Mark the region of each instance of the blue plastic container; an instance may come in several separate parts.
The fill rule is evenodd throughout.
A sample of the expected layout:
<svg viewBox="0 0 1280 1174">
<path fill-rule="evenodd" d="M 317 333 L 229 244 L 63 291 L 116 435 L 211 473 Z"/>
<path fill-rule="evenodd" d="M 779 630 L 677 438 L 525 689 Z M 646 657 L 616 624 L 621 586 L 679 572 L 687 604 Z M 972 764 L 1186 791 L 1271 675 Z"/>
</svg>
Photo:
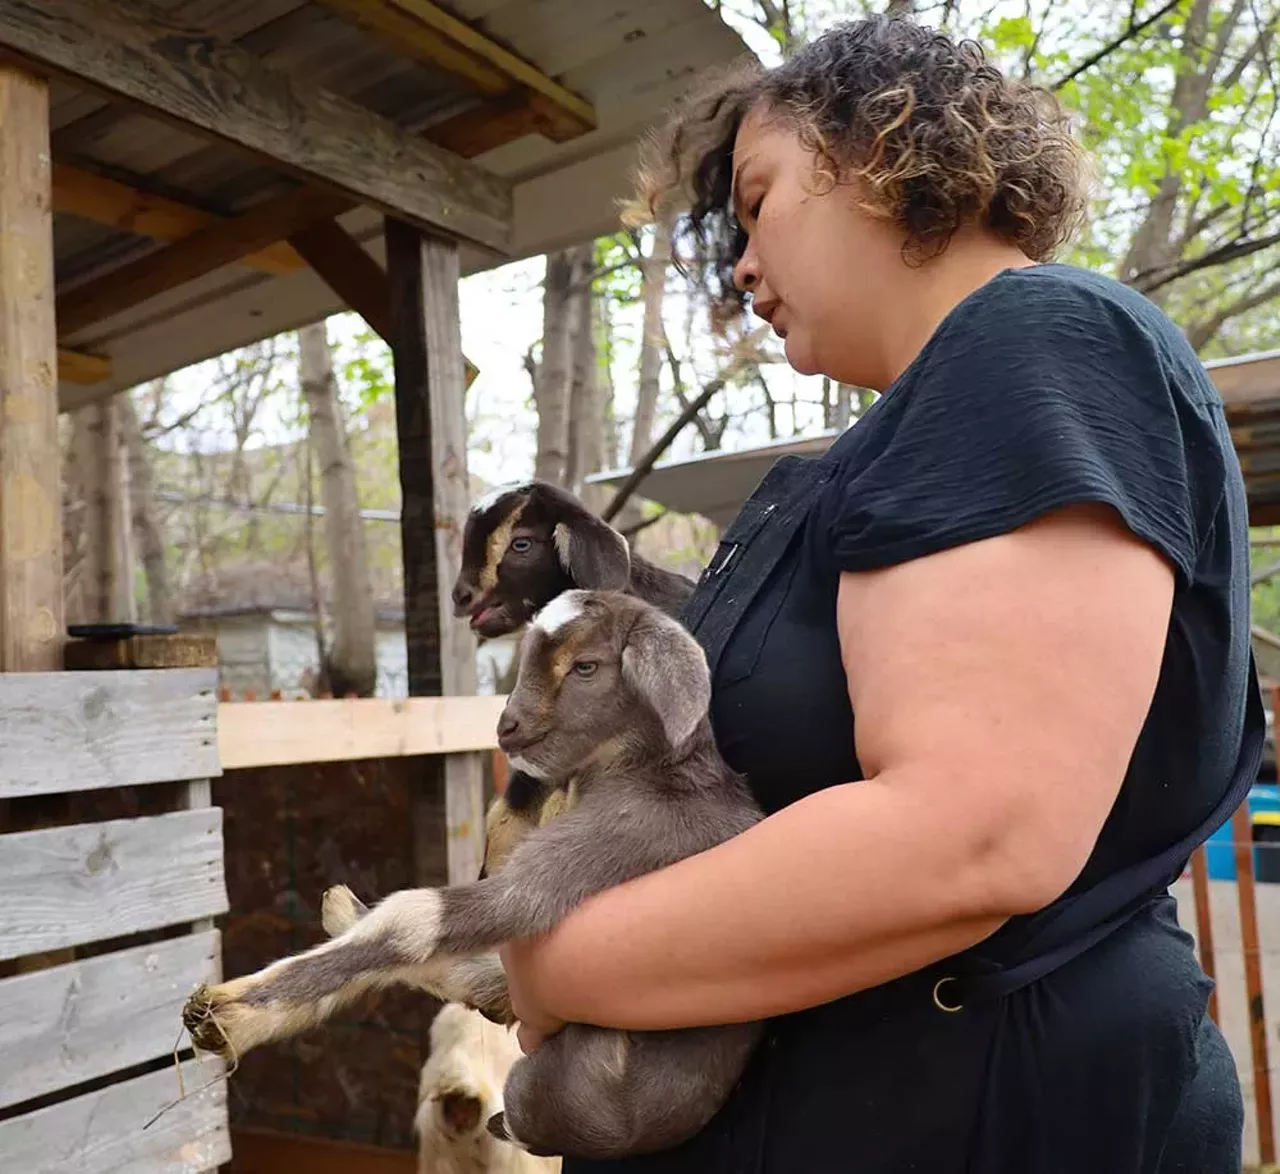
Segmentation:
<svg viewBox="0 0 1280 1174">
<path fill-rule="evenodd" d="M 1235 880 L 1236 874 L 1231 822 L 1229 820 L 1207 840 L 1206 849 L 1209 877 L 1213 880 Z M 1252 825 L 1254 817 L 1260 813 L 1280 813 L 1280 786 L 1273 784 L 1257 784 L 1250 791 L 1248 805 Z M 1253 851 L 1255 877 L 1259 870 L 1258 851 L 1256 845 Z"/>
</svg>

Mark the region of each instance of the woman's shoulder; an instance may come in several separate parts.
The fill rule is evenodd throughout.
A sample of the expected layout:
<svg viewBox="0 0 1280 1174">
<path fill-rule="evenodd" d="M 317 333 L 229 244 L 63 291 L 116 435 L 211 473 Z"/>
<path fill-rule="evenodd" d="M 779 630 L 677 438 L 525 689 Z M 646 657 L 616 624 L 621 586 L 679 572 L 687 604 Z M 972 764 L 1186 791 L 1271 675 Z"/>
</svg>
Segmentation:
<svg viewBox="0 0 1280 1174">
<path fill-rule="evenodd" d="M 1190 579 L 1201 541 L 1223 497 L 1230 441 L 1215 388 L 1176 328 L 1143 296 L 1099 275 L 1057 265 L 1003 272 L 955 307 L 908 370 L 828 452 L 829 485 L 819 509 L 821 524 L 846 569 L 876 565 L 1011 529 L 1055 508 L 1088 501 L 1112 505 L 1133 529 L 1158 544 Z"/>
<path fill-rule="evenodd" d="M 1065 263 L 1048 263 L 1002 271 L 959 303 L 946 318 L 900 382 L 905 385 L 946 382 L 949 374 L 961 376 L 972 385 L 1000 387 L 1020 381 L 1073 389 L 1080 395 L 1124 391 L 1140 400 L 1180 401 L 1211 408 L 1219 403 L 1216 390 L 1186 337 L 1168 315 L 1144 294 L 1107 275 Z M 1115 401 L 1114 408 L 1123 413 L 1126 402 Z"/>
</svg>

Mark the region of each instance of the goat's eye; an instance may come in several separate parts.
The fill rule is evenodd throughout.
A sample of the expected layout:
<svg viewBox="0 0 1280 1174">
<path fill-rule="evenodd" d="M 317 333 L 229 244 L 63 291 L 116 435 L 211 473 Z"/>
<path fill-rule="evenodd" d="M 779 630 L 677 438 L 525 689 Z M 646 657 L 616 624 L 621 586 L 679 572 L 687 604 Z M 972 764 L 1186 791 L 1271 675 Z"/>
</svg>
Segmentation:
<svg viewBox="0 0 1280 1174">
<path fill-rule="evenodd" d="M 510 549 L 514 552 L 520 554 L 526 553 L 532 548 L 532 540 L 526 537 L 518 537 L 513 539 L 510 545 Z"/>
<path fill-rule="evenodd" d="M 577 661 L 573 666 L 573 672 L 580 677 L 591 677 L 596 671 L 599 663 L 592 661 Z"/>
</svg>

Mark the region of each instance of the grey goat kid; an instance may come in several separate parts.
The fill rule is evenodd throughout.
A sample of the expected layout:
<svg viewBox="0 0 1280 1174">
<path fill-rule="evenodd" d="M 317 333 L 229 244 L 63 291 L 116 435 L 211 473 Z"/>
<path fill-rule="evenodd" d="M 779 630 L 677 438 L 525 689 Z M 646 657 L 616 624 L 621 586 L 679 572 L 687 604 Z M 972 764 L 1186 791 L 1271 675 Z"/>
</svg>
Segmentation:
<svg viewBox="0 0 1280 1174">
<path fill-rule="evenodd" d="M 517 631 L 564 590 L 579 589 L 627 591 L 677 618 L 695 586 L 690 578 L 651 563 L 631 549 L 623 535 L 592 512 L 573 493 L 545 481 L 534 480 L 496 487 L 475 501 L 464 525 L 461 566 L 451 593 L 457 618 L 469 617 L 470 628 L 487 639 Z M 568 800 L 514 765 L 505 793 L 494 798 L 487 813 L 482 878 L 496 870 L 520 838 L 564 809 Z"/>
<path fill-rule="evenodd" d="M 243 978 L 195 992 L 183 1013 L 196 1046 L 229 1056 L 315 1026 L 371 987 L 404 983 L 444 992 L 445 997 L 502 1014 L 506 996 L 493 986 L 501 973 L 492 952 L 508 941 L 545 933 L 591 895 L 712 847 L 752 827 L 762 816 L 744 781 L 721 759 L 709 722 L 710 679 L 702 649 L 680 624 L 653 606 L 624 593 L 569 590 L 538 614 L 523 645 L 518 678 L 500 722 L 499 742 L 523 769 L 574 794 L 570 808 L 520 840 L 497 873 L 470 884 L 395 892 L 372 908 L 326 909 L 326 926 L 348 929 L 321 945 Z M 758 1023 L 647 1033 L 570 1024 L 512 1068 L 504 1090 L 504 1112 L 490 1120 L 490 1131 L 537 1154 L 614 1158 L 672 1147 L 704 1126 L 728 1096 L 763 1032 Z"/>
</svg>

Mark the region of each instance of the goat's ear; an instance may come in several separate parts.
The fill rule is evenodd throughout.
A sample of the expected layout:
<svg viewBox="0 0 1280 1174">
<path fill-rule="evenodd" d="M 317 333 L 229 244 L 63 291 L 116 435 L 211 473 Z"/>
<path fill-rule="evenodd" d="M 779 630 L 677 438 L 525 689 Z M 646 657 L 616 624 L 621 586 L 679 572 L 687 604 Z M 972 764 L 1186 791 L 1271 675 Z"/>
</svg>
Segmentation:
<svg viewBox="0 0 1280 1174">
<path fill-rule="evenodd" d="M 578 587 L 593 590 L 622 590 L 627 586 L 630 576 L 630 552 L 625 538 L 614 528 L 585 509 L 574 509 L 570 516 L 556 525 L 553 534 L 554 544 L 562 567 Z"/>
<path fill-rule="evenodd" d="M 622 672 L 633 688 L 657 713 L 671 748 L 679 747 L 694 731 L 709 707 L 711 696 L 709 669 L 702 648 L 679 623 L 664 614 L 655 611 L 644 615 L 633 625 L 622 653 Z"/>
</svg>

